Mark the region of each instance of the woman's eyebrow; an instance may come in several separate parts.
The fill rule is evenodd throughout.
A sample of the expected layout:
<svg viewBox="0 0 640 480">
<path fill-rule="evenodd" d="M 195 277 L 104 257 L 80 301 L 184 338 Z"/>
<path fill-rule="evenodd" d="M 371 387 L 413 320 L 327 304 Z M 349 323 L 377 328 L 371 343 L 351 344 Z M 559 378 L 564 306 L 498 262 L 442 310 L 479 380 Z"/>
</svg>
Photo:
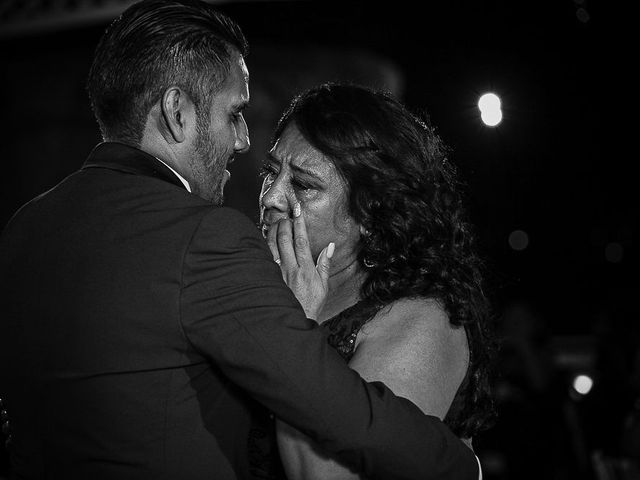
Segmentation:
<svg viewBox="0 0 640 480">
<path fill-rule="evenodd" d="M 292 170 L 314 178 L 321 179 L 318 173 L 300 166 L 292 164 L 291 166 Z"/>
<path fill-rule="evenodd" d="M 296 172 L 313 178 L 323 182 L 322 177 L 318 173 L 300 166 L 293 164 L 289 162 L 291 169 Z M 271 163 L 279 167 L 281 166 L 282 162 L 278 158 L 274 156 L 272 152 L 267 152 L 267 160 Z"/>
</svg>

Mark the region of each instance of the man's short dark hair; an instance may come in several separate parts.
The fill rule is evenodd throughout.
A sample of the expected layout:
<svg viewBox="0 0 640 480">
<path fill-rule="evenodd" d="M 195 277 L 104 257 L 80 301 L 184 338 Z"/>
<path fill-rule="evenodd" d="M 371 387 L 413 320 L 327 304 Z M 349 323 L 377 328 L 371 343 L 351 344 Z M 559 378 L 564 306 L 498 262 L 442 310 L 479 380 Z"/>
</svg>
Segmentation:
<svg viewBox="0 0 640 480">
<path fill-rule="evenodd" d="M 88 78 L 87 87 L 92 107 L 104 139 L 121 141 L 138 147 L 141 140 L 147 116 L 152 106 L 160 100 L 166 88 L 174 85 L 184 89 L 194 102 L 199 119 L 208 110 L 213 95 L 225 80 L 230 70 L 232 56 L 234 51 L 245 57 L 248 52 L 248 44 L 239 26 L 231 19 L 215 10 L 211 5 L 199 0 L 143 0 L 129 8 L 109 26 L 98 44 Z"/>
</svg>

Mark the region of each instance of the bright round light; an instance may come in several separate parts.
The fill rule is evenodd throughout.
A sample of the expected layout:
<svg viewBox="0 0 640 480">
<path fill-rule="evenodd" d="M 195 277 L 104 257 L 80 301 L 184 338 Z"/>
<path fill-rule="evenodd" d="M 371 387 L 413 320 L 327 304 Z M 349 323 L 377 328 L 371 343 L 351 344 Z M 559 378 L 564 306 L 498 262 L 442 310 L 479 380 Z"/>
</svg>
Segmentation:
<svg viewBox="0 0 640 480">
<path fill-rule="evenodd" d="M 593 386 L 593 379 L 587 375 L 577 375 L 574 379 L 573 383 L 573 387 L 578 394 L 584 395 L 588 394 L 591 390 Z"/>
<path fill-rule="evenodd" d="M 492 93 L 486 93 L 480 97 L 478 103 L 478 107 L 481 111 L 488 110 L 501 109 L 501 100 L 496 94 Z"/>
<path fill-rule="evenodd" d="M 502 120 L 502 113 L 500 109 L 495 110 L 486 110 L 481 112 L 481 118 L 485 125 L 492 127 L 497 126 Z"/>
<path fill-rule="evenodd" d="M 501 101 L 499 97 L 493 93 L 486 93 L 479 98 L 478 107 L 481 113 L 481 118 L 485 125 L 493 127 L 499 124 L 502 120 Z"/>
</svg>

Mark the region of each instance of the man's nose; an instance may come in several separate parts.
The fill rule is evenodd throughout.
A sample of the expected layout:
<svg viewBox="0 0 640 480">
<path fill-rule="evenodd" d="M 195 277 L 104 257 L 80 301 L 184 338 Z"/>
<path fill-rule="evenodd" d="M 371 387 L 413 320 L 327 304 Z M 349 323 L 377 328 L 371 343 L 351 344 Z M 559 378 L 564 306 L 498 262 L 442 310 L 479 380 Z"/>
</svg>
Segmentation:
<svg viewBox="0 0 640 480">
<path fill-rule="evenodd" d="M 236 138 L 234 148 L 236 153 L 243 153 L 247 152 L 250 148 L 250 143 L 248 127 L 245 120 L 243 115 L 241 113 L 240 115 L 238 124 L 236 128 Z"/>
</svg>

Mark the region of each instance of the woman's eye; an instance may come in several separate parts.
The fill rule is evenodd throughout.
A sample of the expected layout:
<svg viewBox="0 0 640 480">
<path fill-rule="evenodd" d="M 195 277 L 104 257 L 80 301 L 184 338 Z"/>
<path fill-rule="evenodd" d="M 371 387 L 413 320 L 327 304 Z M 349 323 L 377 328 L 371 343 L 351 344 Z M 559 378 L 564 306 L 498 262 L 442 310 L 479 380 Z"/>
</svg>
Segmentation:
<svg viewBox="0 0 640 480">
<path fill-rule="evenodd" d="M 269 183 L 273 183 L 280 174 L 280 172 L 273 166 L 265 162 L 261 167 L 259 171 L 259 176 L 264 180 L 268 181 Z M 301 192 L 307 191 L 313 189 L 314 185 L 306 181 L 294 177 L 289 179 L 290 184 L 294 191 Z"/>
<path fill-rule="evenodd" d="M 308 190 L 312 188 L 313 188 L 312 185 L 302 181 L 294 179 L 292 182 L 293 189 L 299 191 L 304 190 Z"/>
<path fill-rule="evenodd" d="M 262 178 L 269 177 L 273 177 L 277 176 L 277 173 L 274 168 L 269 165 L 262 165 L 259 171 L 259 176 Z"/>
</svg>

